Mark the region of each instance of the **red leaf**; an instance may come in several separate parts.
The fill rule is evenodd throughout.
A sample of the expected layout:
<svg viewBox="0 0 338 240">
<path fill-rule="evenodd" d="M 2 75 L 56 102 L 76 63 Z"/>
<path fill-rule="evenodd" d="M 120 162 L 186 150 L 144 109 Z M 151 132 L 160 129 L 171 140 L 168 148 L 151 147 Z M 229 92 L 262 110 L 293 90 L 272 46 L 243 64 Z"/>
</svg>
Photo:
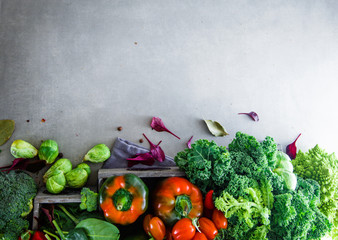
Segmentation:
<svg viewBox="0 0 338 240">
<path fill-rule="evenodd" d="M 5 172 L 11 172 L 9 171 L 19 169 L 23 170 L 26 169 L 26 168 L 28 164 L 29 159 L 21 158 L 17 158 L 13 160 L 12 165 L 5 166 L 0 168 L 1 169 L 7 168 L 6 169 L 1 171 Z"/>
<path fill-rule="evenodd" d="M 296 139 L 291 144 L 287 145 L 286 149 L 286 153 L 291 159 L 295 159 L 297 152 L 296 142 L 301 135 L 301 132 Z"/>
<path fill-rule="evenodd" d="M 191 143 L 193 136 L 190 136 L 192 137 L 188 140 L 187 145 L 188 148 L 191 149 Z"/>
<path fill-rule="evenodd" d="M 158 117 L 153 117 L 152 120 L 151 124 L 151 128 L 159 132 L 165 131 L 171 134 L 179 139 L 180 139 L 179 137 L 167 129 L 164 124 L 162 120 Z"/>
<path fill-rule="evenodd" d="M 239 115 L 243 114 L 247 115 L 251 117 L 253 121 L 259 121 L 259 118 L 257 113 L 252 111 L 253 112 L 245 113 L 238 113 Z"/>
<path fill-rule="evenodd" d="M 138 154 L 133 158 L 129 158 L 125 159 L 128 160 L 128 167 L 131 167 L 135 165 L 140 163 L 146 165 L 150 166 L 154 164 L 155 160 L 154 158 L 150 152 L 146 152 L 148 153 Z"/>
<path fill-rule="evenodd" d="M 30 172 L 36 172 L 40 170 L 46 165 L 46 161 L 43 160 L 33 159 L 17 158 L 13 160 L 12 165 L 1 167 L 0 168 L 1 169 L 6 169 L 1 171 L 6 172 L 8 172 L 7 173 L 13 170 L 26 170 Z"/>
<path fill-rule="evenodd" d="M 158 145 L 163 141 L 161 141 L 156 145 L 155 145 L 147 138 L 145 134 L 143 134 L 143 135 L 149 143 L 150 145 L 150 152 L 154 159 L 158 160 L 159 162 L 163 162 L 165 159 L 165 154 L 161 147 Z"/>
</svg>

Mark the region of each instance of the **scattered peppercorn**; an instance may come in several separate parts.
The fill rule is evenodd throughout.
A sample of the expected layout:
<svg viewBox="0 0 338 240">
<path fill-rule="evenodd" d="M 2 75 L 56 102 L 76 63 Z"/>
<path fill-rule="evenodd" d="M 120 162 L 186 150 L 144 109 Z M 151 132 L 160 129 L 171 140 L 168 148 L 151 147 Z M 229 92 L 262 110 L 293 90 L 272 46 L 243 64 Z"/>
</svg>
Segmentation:
<svg viewBox="0 0 338 240">
<path fill-rule="evenodd" d="M 139 139 L 139 143 L 143 143 L 143 139 Z"/>
<path fill-rule="evenodd" d="M 116 129 L 119 131 L 122 131 L 123 127 L 122 129 L 122 126 L 120 126 Z"/>
<path fill-rule="evenodd" d="M 136 45 L 139 43 L 135 42 L 133 43 Z"/>
<path fill-rule="evenodd" d="M 46 119 L 42 118 L 41 121 L 42 122 L 46 122 Z"/>
<path fill-rule="evenodd" d="M 30 120 L 26 120 L 26 122 L 30 122 Z"/>
</svg>

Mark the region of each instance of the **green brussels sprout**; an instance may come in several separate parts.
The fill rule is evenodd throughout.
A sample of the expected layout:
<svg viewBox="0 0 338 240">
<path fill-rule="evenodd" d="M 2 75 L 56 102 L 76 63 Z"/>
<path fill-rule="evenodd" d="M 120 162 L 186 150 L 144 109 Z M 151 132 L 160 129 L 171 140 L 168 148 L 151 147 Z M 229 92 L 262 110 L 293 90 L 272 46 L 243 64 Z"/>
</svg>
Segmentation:
<svg viewBox="0 0 338 240">
<path fill-rule="evenodd" d="M 16 158 L 31 158 L 35 157 L 38 153 L 38 151 L 34 146 L 27 142 L 23 140 L 15 140 L 12 144 L 10 150 L 11 154 Z"/>
<path fill-rule="evenodd" d="M 86 170 L 86 171 L 88 175 L 89 176 L 91 172 L 90 166 L 89 165 L 85 163 L 83 163 L 79 164 L 76 168 L 81 168 L 85 170 Z"/>
<path fill-rule="evenodd" d="M 43 142 L 42 143 L 39 149 L 38 154 L 40 160 L 44 160 L 49 164 L 53 163 L 57 157 L 59 153 L 59 150 L 57 142 L 53 140 L 47 140 Z"/>
<path fill-rule="evenodd" d="M 55 174 L 55 171 L 61 171 L 65 174 L 72 170 L 72 164 L 70 160 L 65 158 L 63 158 L 58 160 L 46 171 L 46 172 L 43 177 L 43 181 L 46 183 L 48 178 Z"/>
<path fill-rule="evenodd" d="M 48 192 L 55 194 L 59 193 L 65 188 L 66 184 L 66 180 L 65 176 L 63 172 L 59 170 L 55 170 L 53 175 L 47 179 L 46 186 Z"/>
<path fill-rule="evenodd" d="M 68 187 L 73 188 L 79 188 L 83 187 L 86 183 L 88 178 L 88 174 L 86 170 L 82 168 L 76 168 L 65 174 L 67 185 Z"/>
<path fill-rule="evenodd" d="M 110 149 L 104 144 L 98 144 L 88 151 L 88 153 L 84 156 L 83 161 L 88 161 L 96 163 L 104 162 L 106 160 L 110 157 Z"/>
</svg>

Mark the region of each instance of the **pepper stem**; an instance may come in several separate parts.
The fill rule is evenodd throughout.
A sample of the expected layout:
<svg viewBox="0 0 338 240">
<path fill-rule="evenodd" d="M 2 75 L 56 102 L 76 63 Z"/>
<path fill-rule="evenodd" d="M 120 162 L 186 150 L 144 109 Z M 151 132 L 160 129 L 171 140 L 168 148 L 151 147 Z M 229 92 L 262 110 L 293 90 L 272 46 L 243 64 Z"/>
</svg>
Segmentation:
<svg viewBox="0 0 338 240">
<path fill-rule="evenodd" d="M 126 190 L 122 188 L 121 188 L 117 190 L 112 197 L 115 208 L 119 211 L 125 211 L 129 210 L 132 204 L 133 197 L 131 193 Z"/>
<path fill-rule="evenodd" d="M 176 211 L 183 217 L 187 217 L 189 214 L 192 208 L 192 204 L 190 199 L 189 196 L 185 195 L 180 195 L 176 197 L 175 208 Z"/>
</svg>

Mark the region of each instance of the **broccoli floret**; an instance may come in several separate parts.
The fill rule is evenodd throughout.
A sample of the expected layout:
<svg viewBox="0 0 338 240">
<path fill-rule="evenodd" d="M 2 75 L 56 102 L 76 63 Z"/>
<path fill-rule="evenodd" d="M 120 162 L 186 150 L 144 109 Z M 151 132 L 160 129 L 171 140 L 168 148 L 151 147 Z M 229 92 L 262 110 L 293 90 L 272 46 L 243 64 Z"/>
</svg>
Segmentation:
<svg viewBox="0 0 338 240">
<path fill-rule="evenodd" d="M 97 209 L 98 201 L 98 193 L 96 193 L 92 191 L 88 188 L 84 187 L 81 191 L 81 202 L 80 206 L 79 206 L 81 210 L 86 210 L 89 212 L 95 211 Z"/>
<path fill-rule="evenodd" d="M 29 223 L 24 217 L 28 215 L 31 211 L 33 206 L 32 204 L 33 200 L 36 195 L 37 191 L 37 186 L 33 178 L 27 174 L 21 171 L 12 171 L 7 174 L 0 172 L 0 198 L 2 202 L 0 205 L 0 233 L 4 234 L 5 239 L 11 240 L 14 239 L 16 240 L 22 231 L 27 229 L 29 227 Z"/>
</svg>

